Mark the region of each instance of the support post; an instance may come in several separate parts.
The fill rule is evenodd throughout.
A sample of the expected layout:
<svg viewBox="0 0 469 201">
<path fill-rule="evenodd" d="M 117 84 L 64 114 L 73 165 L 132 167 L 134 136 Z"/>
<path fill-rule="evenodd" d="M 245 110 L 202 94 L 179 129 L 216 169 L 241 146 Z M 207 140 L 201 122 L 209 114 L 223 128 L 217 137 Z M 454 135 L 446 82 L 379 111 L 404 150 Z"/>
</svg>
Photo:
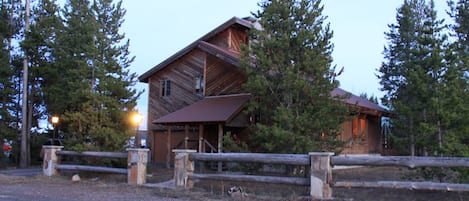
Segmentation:
<svg viewBox="0 0 469 201">
<path fill-rule="evenodd" d="M 43 171 L 44 175 L 48 176 L 52 176 L 57 174 L 58 172 L 56 168 L 56 167 L 59 163 L 60 162 L 58 157 L 57 156 L 56 152 L 61 150 L 65 147 L 61 146 L 49 145 L 45 145 L 42 147 L 44 156 L 43 157 Z"/>
<path fill-rule="evenodd" d="M 127 170 L 128 178 L 128 184 L 135 185 L 141 185 L 146 183 L 147 166 L 149 149 L 143 148 L 129 148 L 128 150 L 127 148 L 128 156 L 128 172 Z"/>
<path fill-rule="evenodd" d="M 178 188 L 182 188 L 189 189 L 193 187 L 193 182 L 188 179 L 189 175 L 193 174 L 194 170 L 194 161 L 190 161 L 189 159 L 189 155 L 190 153 L 194 153 L 198 152 L 196 150 L 180 149 L 175 149 L 174 148 L 173 153 L 175 153 L 174 168 L 174 176 L 175 186 Z"/>
<path fill-rule="evenodd" d="M 313 199 L 327 199 L 332 197 L 332 189 L 330 185 L 332 178 L 332 168 L 330 162 L 331 157 L 335 153 L 327 152 L 311 152 L 309 154 L 311 161 L 311 174 L 310 178 L 311 178 L 310 194 Z"/>
<path fill-rule="evenodd" d="M 198 150 L 200 154 L 201 153 L 204 151 L 202 149 L 203 145 L 204 141 L 203 143 L 203 138 L 204 128 L 203 124 L 199 124 L 199 146 Z"/>
<path fill-rule="evenodd" d="M 218 148 L 217 146 L 218 150 L 218 153 L 222 153 L 223 152 L 222 147 L 223 149 L 223 133 L 224 133 L 223 129 L 223 125 L 221 124 L 222 123 L 218 124 Z M 222 164 L 223 164 L 222 162 L 218 162 L 218 166 L 217 170 L 218 172 L 222 172 Z"/>
</svg>

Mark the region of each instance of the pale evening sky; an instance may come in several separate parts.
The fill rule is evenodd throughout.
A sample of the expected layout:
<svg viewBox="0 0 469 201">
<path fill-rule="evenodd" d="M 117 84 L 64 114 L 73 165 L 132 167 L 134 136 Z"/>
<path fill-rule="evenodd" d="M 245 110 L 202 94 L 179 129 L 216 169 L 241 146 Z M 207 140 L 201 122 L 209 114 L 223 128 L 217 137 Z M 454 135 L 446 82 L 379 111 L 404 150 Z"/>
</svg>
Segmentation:
<svg viewBox="0 0 469 201">
<path fill-rule="evenodd" d="M 156 65 L 234 16 L 242 18 L 251 15 L 251 11 L 259 11 L 258 0 L 180 0 L 176 1 L 164 0 L 152 0 L 138 1 L 124 0 L 123 5 L 127 11 L 124 24 L 121 30 L 130 40 L 130 53 L 137 57 L 130 67 L 131 71 L 141 75 Z M 323 0 L 324 10 L 323 14 L 327 16 L 334 34 L 332 41 L 334 45 L 333 58 L 333 65 L 346 67 L 344 73 L 338 77 L 342 88 L 357 95 L 364 93 L 380 97 L 384 94 L 379 91 L 379 82 L 375 75 L 383 60 L 382 52 L 386 42 L 384 32 L 388 32 L 388 24 L 395 23 L 396 9 L 402 4 L 403 0 Z M 137 88 L 145 90 L 138 102 L 137 108 L 145 117 L 140 129 L 147 129 L 148 85 L 145 83 L 138 83 Z M 446 12 L 447 8 L 446 0 L 434 0 L 439 18 L 447 18 Z"/>
</svg>

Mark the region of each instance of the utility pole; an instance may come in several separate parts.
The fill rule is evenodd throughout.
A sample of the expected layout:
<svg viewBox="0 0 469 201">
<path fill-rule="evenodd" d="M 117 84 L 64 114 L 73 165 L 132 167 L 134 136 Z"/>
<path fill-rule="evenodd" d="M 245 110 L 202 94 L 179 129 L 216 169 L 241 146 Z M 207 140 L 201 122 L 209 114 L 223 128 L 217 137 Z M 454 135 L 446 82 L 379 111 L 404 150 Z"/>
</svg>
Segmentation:
<svg viewBox="0 0 469 201">
<path fill-rule="evenodd" d="M 29 166 L 29 158 L 30 154 L 28 151 L 29 142 L 28 139 L 30 132 L 28 124 L 28 117 L 27 113 L 28 101 L 28 59 L 25 51 L 24 50 L 23 68 L 22 101 L 22 109 L 21 140 L 20 161 L 19 165 L 21 169 Z M 25 7 L 26 11 L 24 33 L 25 38 L 28 31 L 29 31 L 30 17 L 30 0 L 26 0 L 26 3 Z"/>
</svg>

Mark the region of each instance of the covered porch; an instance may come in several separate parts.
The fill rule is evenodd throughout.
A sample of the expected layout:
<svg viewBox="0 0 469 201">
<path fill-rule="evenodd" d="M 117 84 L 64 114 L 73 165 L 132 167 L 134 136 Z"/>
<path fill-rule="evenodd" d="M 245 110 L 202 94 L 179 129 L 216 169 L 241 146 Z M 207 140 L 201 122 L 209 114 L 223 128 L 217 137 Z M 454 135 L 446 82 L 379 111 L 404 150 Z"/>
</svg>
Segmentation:
<svg viewBox="0 0 469 201">
<path fill-rule="evenodd" d="M 152 150 L 154 157 L 154 162 L 159 163 L 165 163 L 166 167 L 170 167 L 173 163 L 174 157 L 172 153 L 172 149 L 194 149 L 202 153 L 206 152 L 219 153 L 223 152 L 223 136 L 228 132 L 237 133 L 248 125 L 248 116 L 242 112 L 250 97 L 250 94 L 235 94 L 233 95 L 210 96 L 174 112 L 170 113 L 155 120 L 151 123 L 163 126 L 164 131 L 159 131 L 153 132 L 153 145 Z"/>
</svg>

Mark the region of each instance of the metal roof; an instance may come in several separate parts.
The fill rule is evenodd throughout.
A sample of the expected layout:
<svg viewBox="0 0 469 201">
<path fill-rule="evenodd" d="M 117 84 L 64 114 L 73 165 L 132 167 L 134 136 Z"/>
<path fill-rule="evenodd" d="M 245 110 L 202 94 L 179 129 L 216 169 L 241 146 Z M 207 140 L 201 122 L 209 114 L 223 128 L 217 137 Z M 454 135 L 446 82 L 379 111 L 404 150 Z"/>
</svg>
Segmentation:
<svg viewBox="0 0 469 201">
<path fill-rule="evenodd" d="M 355 95 L 340 88 L 335 88 L 331 93 L 332 96 L 340 96 L 347 95 L 349 96 L 346 100 L 347 103 L 351 105 L 356 105 L 373 111 L 385 113 L 389 113 L 388 112 L 387 110 L 381 107 L 377 104 L 370 101 L 365 98 L 360 97 Z"/>
<path fill-rule="evenodd" d="M 166 115 L 155 120 L 151 123 L 158 124 L 199 123 L 218 123 L 222 122 L 226 123 L 229 122 L 238 114 L 243 110 L 245 105 L 248 101 L 250 97 L 250 94 L 232 94 L 234 95 L 210 96 L 205 98 L 201 100 L 174 112 Z"/>
</svg>

